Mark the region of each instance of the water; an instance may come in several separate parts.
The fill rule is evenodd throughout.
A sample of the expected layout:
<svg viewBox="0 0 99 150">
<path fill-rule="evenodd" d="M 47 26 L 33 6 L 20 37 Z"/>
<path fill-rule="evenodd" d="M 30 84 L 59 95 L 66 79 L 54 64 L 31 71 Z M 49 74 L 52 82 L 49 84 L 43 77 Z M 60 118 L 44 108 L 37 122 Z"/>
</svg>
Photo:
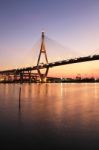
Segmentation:
<svg viewBox="0 0 99 150">
<path fill-rule="evenodd" d="M 99 149 L 99 90 L 99 83 L 81 83 L 67 84 L 54 83 L 50 84 L 21 84 L 23 85 L 15 84 L 0 84 L 0 144 L 3 148 L 2 149 L 6 147 L 14 149 L 15 147 L 20 148 L 20 147 L 30 149 L 42 149 L 40 148 L 46 149 L 50 148 L 51 149 L 56 148 L 61 149 L 65 148 L 70 149 Z M 21 91 L 22 91 L 21 95 L 20 108 L 19 105 L 19 90 L 21 85 Z"/>
</svg>

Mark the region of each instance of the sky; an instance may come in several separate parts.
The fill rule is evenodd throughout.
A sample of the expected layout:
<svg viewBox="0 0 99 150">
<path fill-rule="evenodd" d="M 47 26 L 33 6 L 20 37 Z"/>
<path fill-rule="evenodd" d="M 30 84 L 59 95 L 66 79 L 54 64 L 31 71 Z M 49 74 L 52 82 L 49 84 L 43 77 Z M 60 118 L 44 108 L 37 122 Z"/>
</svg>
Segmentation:
<svg viewBox="0 0 99 150">
<path fill-rule="evenodd" d="M 68 56 L 68 53 L 75 51 L 75 55 L 88 55 L 92 54 L 99 49 L 99 0 L 0 0 L 0 70 L 15 68 L 20 67 L 33 65 L 37 58 L 33 58 L 34 54 L 36 51 L 34 47 L 35 43 L 40 39 L 41 33 L 43 30 L 47 36 L 56 41 L 65 47 L 67 49 L 61 50 L 56 48 L 47 49 L 48 59 L 55 61 L 55 59 L 63 59 L 63 56 Z M 59 76 L 74 76 L 79 73 L 85 76 L 98 76 L 99 72 L 98 65 L 99 61 L 94 61 L 96 62 L 85 63 L 60 67 L 57 67 L 51 70 L 50 69 L 50 74 L 55 76 L 59 73 Z M 60 74 L 59 71 L 60 69 Z"/>
</svg>

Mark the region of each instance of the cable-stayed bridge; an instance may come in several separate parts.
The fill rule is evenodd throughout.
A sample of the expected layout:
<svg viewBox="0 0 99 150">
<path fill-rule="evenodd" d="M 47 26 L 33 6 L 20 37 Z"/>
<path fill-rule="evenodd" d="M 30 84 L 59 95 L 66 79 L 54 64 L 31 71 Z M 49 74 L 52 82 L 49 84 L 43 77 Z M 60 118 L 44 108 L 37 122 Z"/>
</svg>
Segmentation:
<svg viewBox="0 0 99 150">
<path fill-rule="evenodd" d="M 59 61 L 50 62 L 49 64 L 48 59 L 45 46 L 45 37 L 44 32 L 42 32 L 41 45 L 38 59 L 37 63 L 38 64 L 32 67 L 28 67 L 17 69 L 6 70 L 0 71 L 1 78 L 2 76 L 4 80 L 7 81 L 7 80 L 10 81 L 10 80 L 24 82 L 24 79 L 28 79 L 29 82 L 33 81 L 37 81 L 46 82 L 46 81 L 48 74 L 49 69 L 53 67 L 59 66 L 72 64 L 77 63 L 92 61 L 99 60 L 99 55 L 97 54 L 93 54 L 86 56 L 79 57 L 66 59 Z M 41 60 L 40 62 L 42 55 L 43 54 L 45 58 L 45 62 L 43 63 L 41 63 Z M 45 71 L 46 72 L 42 73 L 41 69 L 45 69 Z M 37 73 L 33 73 L 34 70 L 37 70 Z"/>
</svg>

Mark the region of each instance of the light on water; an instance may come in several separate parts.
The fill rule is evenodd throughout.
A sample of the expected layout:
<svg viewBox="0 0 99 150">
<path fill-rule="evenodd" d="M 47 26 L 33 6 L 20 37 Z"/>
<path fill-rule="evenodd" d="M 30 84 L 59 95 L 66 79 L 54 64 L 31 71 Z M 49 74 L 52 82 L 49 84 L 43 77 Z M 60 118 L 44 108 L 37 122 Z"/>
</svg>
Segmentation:
<svg viewBox="0 0 99 150">
<path fill-rule="evenodd" d="M 11 146 L 15 145 L 18 147 L 23 146 L 32 147 L 36 147 L 40 146 L 44 148 L 51 147 L 55 147 L 60 148 L 58 147 L 80 148 L 90 148 L 99 147 L 99 97 L 98 99 L 99 91 L 99 83 L 92 84 L 94 83 L 83 83 L 79 84 L 75 83 L 71 84 L 54 83 L 50 84 L 44 83 L 46 84 L 41 84 L 21 84 L 21 95 L 20 108 L 19 105 L 19 84 L 0 84 L 0 140 L 5 143 Z"/>
</svg>

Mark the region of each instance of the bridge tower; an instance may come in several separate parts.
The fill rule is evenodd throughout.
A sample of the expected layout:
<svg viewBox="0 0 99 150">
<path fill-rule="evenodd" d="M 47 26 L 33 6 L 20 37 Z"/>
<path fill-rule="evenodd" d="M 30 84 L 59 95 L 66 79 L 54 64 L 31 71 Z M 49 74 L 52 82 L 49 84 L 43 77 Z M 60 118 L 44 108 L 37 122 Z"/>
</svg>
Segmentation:
<svg viewBox="0 0 99 150">
<path fill-rule="evenodd" d="M 41 44 L 40 51 L 37 63 L 37 69 L 40 79 L 41 82 L 46 82 L 46 78 L 48 73 L 49 67 L 46 68 L 45 73 L 42 74 L 39 67 L 40 65 L 40 61 L 42 54 L 44 55 L 45 59 L 45 63 L 48 64 L 48 60 L 45 46 L 45 35 L 43 31 L 42 33 L 41 40 Z"/>
</svg>

